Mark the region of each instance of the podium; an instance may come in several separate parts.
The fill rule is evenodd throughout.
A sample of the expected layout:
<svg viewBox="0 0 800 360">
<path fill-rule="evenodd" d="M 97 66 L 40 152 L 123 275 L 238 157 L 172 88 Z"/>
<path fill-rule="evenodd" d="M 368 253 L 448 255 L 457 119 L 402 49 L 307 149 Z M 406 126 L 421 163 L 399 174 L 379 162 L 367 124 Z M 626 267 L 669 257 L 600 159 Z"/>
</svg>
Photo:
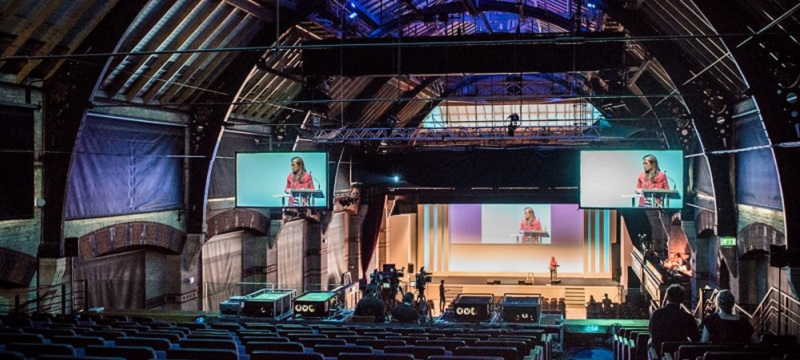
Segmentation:
<svg viewBox="0 0 800 360">
<path fill-rule="evenodd" d="M 549 232 L 543 231 L 533 230 L 535 231 L 522 231 L 522 239 L 530 239 L 530 243 L 540 243 L 542 238 L 550 238 Z M 519 236 L 517 238 L 517 242 L 520 243 L 522 242 Z"/>
<path fill-rule="evenodd" d="M 303 207 L 314 206 L 314 200 L 318 198 L 324 198 L 324 194 L 322 190 L 316 189 L 290 189 L 290 194 L 282 194 L 274 195 L 274 197 L 281 197 L 282 205 L 284 207 L 290 206 L 293 207 Z M 289 197 L 294 197 L 294 204 L 287 205 L 286 202 Z"/>
<path fill-rule="evenodd" d="M 644 197 L 649 200 L 652 208 L 669 208 L 669 199 L 680 199 L 680 194 L 678 190 L 654 189 L 642 189 L 641 192 Z M 657 200 L 660 199 L 661 203 L 659 206 Z"/>
</svg>

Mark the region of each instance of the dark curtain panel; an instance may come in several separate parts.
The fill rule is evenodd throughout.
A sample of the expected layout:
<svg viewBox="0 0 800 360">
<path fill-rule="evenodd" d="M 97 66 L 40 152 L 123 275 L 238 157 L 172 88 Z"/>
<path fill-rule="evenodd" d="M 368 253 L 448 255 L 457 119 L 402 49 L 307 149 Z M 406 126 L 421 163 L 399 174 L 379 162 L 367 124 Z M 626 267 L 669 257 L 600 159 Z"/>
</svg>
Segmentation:
<svg viewBox="0 0 800 360">
<path fill-rule="evenodd" d="M 183 193 L 183 166 L 184 130 L 179 127 L 159 125 L 112 119 L 96 116 L 88 116 L 81 130 L 71 170 L 67 199 L 66 219 L 88 218 L 166 210 L 181 208 Z"/>
<path fill-rule="evenodd" d="M 79 265 L 75 269 L 77 281 L 86 280 L 87 288 L 88 305 L 94 307 L 101 306 L 107 309 L 143 309 L 145 305 L 145 251 L 136 251 L 96 258 Z"/>
<path fill-rule="evenodd" d="M 782 208 L 779 180 L 772 152 L 770 148 L 745 151 L 736 154 L 736 203 L 781 210 Z M 741 149 L 760 146 L 769 144 L 758 113 L 752 113 L 737 119 L 735 126 L 736 148 Z"/>
<path fill-rule="evenodd" d="M 0 167 L 6 175 L 0 177 L 0 220 L 21 219 L 29 219 L 34 217 L 34 115 L 32 108 L 0 106 Z"/>
<path fill-rule="evenodd" d="M 211 177 L 209 191 L 209 198 L 226 198 L 235 196 L 235 156 L 236 152 L 263 152 L 269 150 L 268 139 L 264 137 L 258 137 L 250 135 L 245 135 L 228 132 L 225 132 L 220 142 L 211 173 Z"/>
<path fill-rule="evenodd" d="M 693 175 L 694 191 L 701 192 L 710 195 L 714 195 L 712 180 L 709 167 L 705 158 L 701 156 L 691 158 L 691 163 L 693 171 Z"/>
</svg>

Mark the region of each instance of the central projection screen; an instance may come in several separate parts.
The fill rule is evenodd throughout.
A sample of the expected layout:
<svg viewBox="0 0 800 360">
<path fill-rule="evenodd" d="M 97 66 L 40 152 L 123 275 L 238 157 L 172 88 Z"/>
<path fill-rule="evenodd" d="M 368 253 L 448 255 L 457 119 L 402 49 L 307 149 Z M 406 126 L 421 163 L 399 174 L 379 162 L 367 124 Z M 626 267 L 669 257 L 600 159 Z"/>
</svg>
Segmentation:
<svg viewBox="0 0 800 360">
<path fill-rule="evenodd" d="M 256 152 L 252 153 L 236 153 L 236 207 L 295 208 L 329 208 L 331 196 L 328 190 L 327 153 L 323 152 Z M 306 173 L 296 185 L 291 185 L 290 179 L 293 171 L 292 164 L 299 161 L 305 169 Z"/>
<path fill-rule="evenodd" d="M 611 243 L 616 234 L 616 211 L 580 209 L 578 204 L 428 204 L 420 205 L 418 215 L 417 252 L 427 271 L 446 272 L 452 275 L 475 276 L 523 276 L 527 273 L 547 274 L 550 259 L 553 255 L 561 266 L 558 273 L 581 277 L 608 277 L 611 271 Z M 524 241 L 520 229 L 526 207 L 532 208 L 544 234 L 540 241 Z"/>
<path fill-rule="evenodd" d="M 684 191 L 683 174 L 684 158 L 682 150 L 617 150 L 607 151 L 588 150 L 580 152 L 580 208 L 591 208 L 617 209 L 626 208 L 652 208 L 683 209 Z M 644 174 L 644 160 L 646 156 L 657 159 L 659 173 L 656 181 L 650 181 Z M 647 183 L 643 186 L 639 181 L 643 177 Z M 642 185 L 644 190 L 639 189 Z"/>
</svg>

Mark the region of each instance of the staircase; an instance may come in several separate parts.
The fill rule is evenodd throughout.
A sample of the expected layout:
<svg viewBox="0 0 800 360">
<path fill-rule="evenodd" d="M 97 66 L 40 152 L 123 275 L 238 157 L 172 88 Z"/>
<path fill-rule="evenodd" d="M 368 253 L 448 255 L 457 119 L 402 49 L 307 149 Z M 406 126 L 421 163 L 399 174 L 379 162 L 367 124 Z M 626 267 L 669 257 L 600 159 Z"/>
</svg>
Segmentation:
<svg viewBox="0 0 800 360">
<path fill-rule="evenodd" d="M 585 289 L 581 287 L 579 288 L 565 288 L 565 304 L 568 306 L 584 306 L 586 302 L 585 297 Z"/>
</svg>

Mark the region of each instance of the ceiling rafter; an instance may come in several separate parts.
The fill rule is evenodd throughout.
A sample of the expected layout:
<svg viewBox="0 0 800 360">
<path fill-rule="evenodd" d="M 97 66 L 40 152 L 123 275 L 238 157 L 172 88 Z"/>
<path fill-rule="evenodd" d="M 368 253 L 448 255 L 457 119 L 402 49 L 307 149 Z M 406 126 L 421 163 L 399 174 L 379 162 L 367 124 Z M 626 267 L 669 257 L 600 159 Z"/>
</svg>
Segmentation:
<svg viewBox="0 0 800 360">
<path fill-rule="evenodd" d="M 21 31 L 16 32 L 16 38 L 5 49 L 0 56 L 1 59 L 15 54 L 30 38 L 33 34 L 44 22 L 52 12 L 56 10 L 59 6 L 44 6 L 41 10 L 36 12 L 34 17 L 26 20 Z M 2 66 L 4 62 L 0 62 L 0 66 Z"/>
<path fill-rule="evenodd" d="M 162 46 L 167 47 L 171 44 L 177 44 L 176 50 L 186 50 L 198 45 L 197 43 L 202 40 L 202 37 L 192 37 L 199 31 L 202 36 L 208 36 L 214 22 L 215 16 L 224 10 L 221 3 L 215 5 L 208 2 L 204 1 L 193 11 L 197 14 L 190 14 L 184 21 L 188 20 L 185 27 L 180 27 L 174 37 L 170 37 L 170 44 L 165 44 Z M 128 88 L 126 97 L 128 101 L 132 101 L 147 85 L 152 83 L 170 60 L 178 55 L 163 54 L 158 56 L 154 62 L 149 67 L 146 72 L 140 75 L 136 81 Z"/>
<path fill-rule="evenodd" d="M 193 70 L 182 75 L 186 80 L 182 83 L 174 83 L 168 84 L 170 88 L 163 93 L 160 97 L 161 102 L 169 102 L 180 90 L 197 85 L 192 80 L 193 75 L 196 75 L 198 70 L 202 69 L 202 65 L 197 63 L 209 58 L 211 54 L 205 54 L 195 53 L 187 58 L 186 63 L 187 66 L 191 65 Z M 214 38 L 209 39 L 208 48 L 216 48 L 221 46 L 225 41 L 227 35 L 235 32 L 243 26 L 247 17 L 247 13 L 234 8 L 228 18 L 231 21 L 223 21 L 224 27 L 218 32 L 214 34 Z"/>
<path fill-rule="evenodd" d="M 189 1 L 179 1 L 174 4 L 172 8 L 164 14 L 160 13 L 150 14 L 160 18 L 159 23 L 164 23 L 164 26 L 160 28 L 155 27 L 148 33 L 153 35 L 149 39 L 145 34 L 138 43 L 143 47 L 143 51 L 157 51 L 171 33 L 172 34 L 178 26 L 180 26 L 181 21 L 165 21 L 168 16 L 176 16 L 185 17 L 186 8 L 192 3 Z M 130 71 L 134 73 L 129 76 L 119 76 L 119 78 L 112 81 L 113 82 L 104 88 L 111 99 L 121 91 L 126 84 L 135 76 L 135 72 L 140 70 L 145 62 L 153 55 L 128 55 L 125 60 L 135 60 L 126 65 L 124 61 L 120 64 Z"/>
<path fill-rule="evenodd" d="M 256 2 L 249 0 L 225 0 L 225 2 L 253 16 L 257 18 L 263 22 L 273 22 L 276 20 L 275 16 L 273 12 L 262 5 Z"/>
<path fill-rule="evenodd" d="M 50 27 L 42 37 L 44 45 L 36 51 L 41 54 L 50 54 L 54 48 L 58 45 L 59 41 L 68 32 L 88 9 L 96 2 L 93 1 L 81 1 L 77 5 L 72 7 L 59 21 L 57 26 Z M 42 60 L 33 60 L 27 62 L 17 74 L 17 79 L 18 83 L 22 83 L 36 66 L 40 65 Z"/>
<path fill-rule="evenodd" d="M 92 16 L 88 22 L 84 23 L 82 28 L 73 39 L 66 47 L 68 50 L 68 54 L 74 53 L 73 52 L 89 34 L 111 10 L 120 0 L 108 0 L 104 2 L 101 2 L 104 6 Z M 44 77 L 44 79 L 49 79 L 59 68 L 66 59 L 61 59 L 54 65 Z"/>
</svg>

